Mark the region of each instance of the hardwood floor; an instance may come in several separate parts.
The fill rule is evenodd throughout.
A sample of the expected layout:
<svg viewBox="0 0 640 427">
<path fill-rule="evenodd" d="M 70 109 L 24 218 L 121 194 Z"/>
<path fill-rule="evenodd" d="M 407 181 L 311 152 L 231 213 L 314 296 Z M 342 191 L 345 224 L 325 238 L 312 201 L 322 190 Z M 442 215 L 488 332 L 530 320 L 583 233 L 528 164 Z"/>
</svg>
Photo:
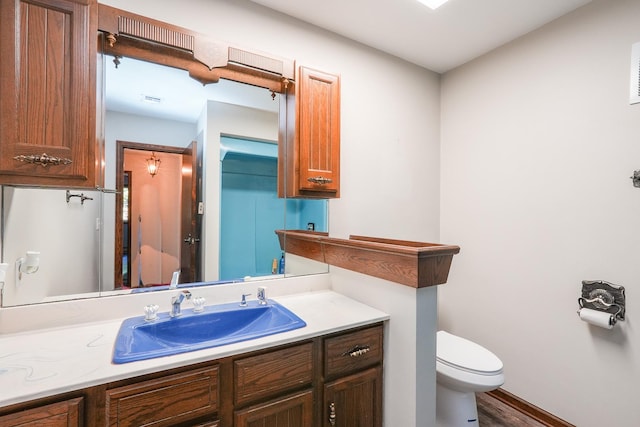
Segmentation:
<svg viewBox="0 0 640 427">
<path fill-rule="evenodd" d="M 541 423 L 516 410 L 488 394 L 484 393 L 477 393 L 476 398 L 478 413 L 479 427 L 545 427 L 546 424 Z"/>
</svg>

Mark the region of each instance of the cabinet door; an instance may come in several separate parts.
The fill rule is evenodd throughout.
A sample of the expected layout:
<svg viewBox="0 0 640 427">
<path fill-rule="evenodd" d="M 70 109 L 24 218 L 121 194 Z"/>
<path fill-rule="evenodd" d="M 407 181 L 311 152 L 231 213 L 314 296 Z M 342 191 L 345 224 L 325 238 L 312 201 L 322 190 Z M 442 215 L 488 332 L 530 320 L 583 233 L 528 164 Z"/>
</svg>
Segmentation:
<svg viewBox="0 0 640 427">
<path fill-rule="evenodd" d="M 97 5 L 95 0 L 3 0 L 0 4 L 0 56 L 2 60 L 0 68 L 0 183 L 77 186 L 92 187 L 95 182 L 95 140 L 97 35 Z"/>
<path fill-rule="evenodd" d="M 339 187 L 340 131 L 340 82 L 338 76 L 300 66 L 298 78 L 299 91 L 298 96 L 299 110 L 300 171 L 299 184 L 301 191 L 338 193 Z"/>
<path fill-rule="evenodd" d="M 76 398 L 40 407 L 22 411 L 4 416 L 0 416 L 0 425 L 4 427 L 34 427 L 38 426 L 57 427 L 83 426 L 82 413 L 83 398 Z"/>
<path fill-rule="evenodd" d="M 324 412 L 322 426 L 353 427 L 382 427 L 382 376 L 380 367 L 375 367 L 357 374 L 351 375 L 326 384 L 324 394 Z"/>
<path fill-rule="evenodd" d="M 295 394 L 263 404 L 250 407 L 246 409 L 235 412 L 234 427 L 262 427 L 266 426 L 273 427 L 307 427 L 312 425 L 313 399 L 313 392 L 310 390 Z"/>
<path fill-rule="evenodd" d="M 340 182 L 340 80 L 339 76 L 301 66 L 298 70 L 296 81 L 288 86 L 286 96 L 282 96 L 283 107 L 280 111 L 286 111 L 286 114 L 281 114 L 279 145 L 280 151 L 279 157 L 286 160 L 279 163 L 279 193 L 286 192 L 287 197 L 330 198 L 339 198 Z"/>
<path fill-rule="evenodd" d="M 126 386 L 115 388 L 107 391 L 105 409 L 108 420 L 108 425 L 121 427 L 128 426 L 136 427 L 141 425 L 158 427 L 165 426 L 171 426 L 189 421 L 211 416 L 217 411 L 219 395 L 218 378 L 218 367 L 198 369 L 141 382 Z"/>
</svg>

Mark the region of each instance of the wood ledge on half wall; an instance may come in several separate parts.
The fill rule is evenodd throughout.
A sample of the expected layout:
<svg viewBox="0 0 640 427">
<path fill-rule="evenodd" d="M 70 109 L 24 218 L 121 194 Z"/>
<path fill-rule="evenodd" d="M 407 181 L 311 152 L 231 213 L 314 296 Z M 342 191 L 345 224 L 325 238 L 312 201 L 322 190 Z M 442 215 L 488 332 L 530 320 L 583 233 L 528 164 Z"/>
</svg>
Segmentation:
<svg viewBox="0 0 640 427">
<path fill-rule="evenodd" d="M 303 230 L 276 230 L 282 251 L 303 257 L 415 288 L 427 287 L 446 283 L 453 256 L 461 251 L 459 246 L 351 235 L 348 239 L 330 238 L 327 233 Z"/>
</svg>

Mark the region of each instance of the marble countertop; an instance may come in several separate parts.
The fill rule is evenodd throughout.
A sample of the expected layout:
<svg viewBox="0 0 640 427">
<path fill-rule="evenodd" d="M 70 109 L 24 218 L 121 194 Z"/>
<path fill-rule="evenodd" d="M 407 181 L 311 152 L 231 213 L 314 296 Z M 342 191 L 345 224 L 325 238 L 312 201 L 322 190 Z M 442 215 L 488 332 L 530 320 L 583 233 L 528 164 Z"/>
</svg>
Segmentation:
<svg viewBox="0 0 640 427">
<path fill-rule="evenodd" d="M 122 364 L 112 364 L 113 347 L 122 319 L 100 321 L 40 330 L 0 335 L 0 407 L 145 374 L 188 365 L 293 342 L 351 328 L 379 322 L 390 318 L 387 314 L 332 291 L 316 291 L 272 298 L 295 313 L 308 324 L 304 328 L 243 342 L 160 358 Z"/>
</svg>

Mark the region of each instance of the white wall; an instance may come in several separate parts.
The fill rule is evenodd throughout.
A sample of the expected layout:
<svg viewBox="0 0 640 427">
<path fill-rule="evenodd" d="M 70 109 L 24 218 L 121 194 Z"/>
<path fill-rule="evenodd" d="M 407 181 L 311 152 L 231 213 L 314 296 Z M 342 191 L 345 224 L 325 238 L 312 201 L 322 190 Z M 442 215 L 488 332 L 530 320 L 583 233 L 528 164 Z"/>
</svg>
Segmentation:
<svg viewBox="0 0 640 427">
<path fill-rule="evenodd" d="M 138 1 L 110 0 L 105 3 L 208 34 L 215 38 L 292 59 L 298 63 L 341 75 L 341 158 L 341 199 L 330 201 L 330 233 L 337 237 L 357 234 L 438 242 L 439 201 L 439 75 L 243 0 L 233 1 L 191 0 L 178 4 L 168 0 L 144 0 Z M 331 269 L 335 289 L 389 312 L 391 318 L 387 332 L 387 351 L 385 355 L 385 426 L 430 426 L 434 424 L 435 390 L 433 333 L 435 329 L 435 289 L 419 291 L 338 269 Z M 434 319 L 420 324 L 421 313 Z"/>
<path fill-rule="evenodd" d="M 455 257 L 448 284 L 440 288 L 439 317 L 441 327 L 476 341 L 495 352 L 504 362 L 506 377 L 505 389 L 580 427 L 640 425 L 640 407 L 634 402 L 640 377 L 640 331 L 635 326 L 640 300 L 636 291 L 640 269 L 640 190 L 633 187 L 629 178 L 640 165 L 640 106 L 628 104 L 631 44 L 640 40 L 640 2 L 636 0 L 595 0 L 588 5 L 516 41 L 444 75 L 442 82 L 442 154 L 441 241 L 459 244 L 462 252 Z M 580 321 L 576 314 L 581 280 L 603 279 L 627 287 L 627 320 L 608 332 Z"/>
</svg>

